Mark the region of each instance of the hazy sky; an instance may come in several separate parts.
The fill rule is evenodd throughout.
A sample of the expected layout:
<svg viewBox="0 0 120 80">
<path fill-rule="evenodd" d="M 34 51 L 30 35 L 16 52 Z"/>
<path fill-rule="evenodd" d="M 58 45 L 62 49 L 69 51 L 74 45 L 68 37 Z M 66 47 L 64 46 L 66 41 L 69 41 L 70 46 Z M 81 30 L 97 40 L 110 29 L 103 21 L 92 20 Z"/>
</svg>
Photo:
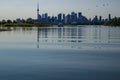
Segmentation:
<svg viewBox="0 0 120 80">
<path fill-rule="evenodd" d="M 31 17 L 35 19 L 36 17 L 36 10 L 37 4 L 39 1 L 40 7 L 40 14 L 45 13 L 47 12 L 50 16 L 53 15 L 55 16 L 56 15 L 59 13 L 63 13 L 67 14 L 73 11 L 78 12 L 82 12 L 84 16 L 86 16 L 88 18 L 92 18 L 96 15 L 101 15 L 105 18 L 107 17 L 110 12 L 114 18 L 114 16 L 120 17 L 120 0 L 0 0 L 0 20 L 5 19 L 11 19 L 22 18 L 26 18 L 24 19 Z"/>
</svg>

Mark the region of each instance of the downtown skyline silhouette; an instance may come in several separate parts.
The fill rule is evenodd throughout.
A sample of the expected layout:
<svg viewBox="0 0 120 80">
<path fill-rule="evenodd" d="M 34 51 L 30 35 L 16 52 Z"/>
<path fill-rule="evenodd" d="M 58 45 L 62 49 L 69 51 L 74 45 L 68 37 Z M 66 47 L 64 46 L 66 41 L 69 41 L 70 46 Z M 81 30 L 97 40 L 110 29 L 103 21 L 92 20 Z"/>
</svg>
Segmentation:
<svg viewBox="0 0 120 80">
<path fill-rule="evenodd" d="M 28 21 L 33 22 L 38 22 L 49 23 L 56 24 L 60 23 L 67 24 L 72 24 L 70 23 L 75 24 L 97 24 L 101 25 L 105 22 L 107 22 L 111 20 L 111 14 L 109 14 L 107 18 L 104 19 L 102 16 L 94 16 L 93 19 L 91 18 L 88 19 L 87 17 L 82 14 L 82 12 L 77 12 L 79 13 L 73 12 L 67 14 L 63 13 L 58 13 L 58 15 L 54 16 L 49 16 L 49 14 L 47 13 L 42 14 L 44 13 L 40 13 L 39 2 L 37 5 L 37 16 L 36 17 L 38 18 L 34 19 L 30 17 L 26 19 L 20 18 L 16 18 L 18 19 L 12 20 L 8 19 L 7 21 L 3 19 L 4 20 L 0 21 L 2 23 L 11 21 L 9 22 L 15 22 L 19 23 L 23 21 L 24 20 L 30 22 Z"/>
<path fill-rule="evenodd" d="M 82 12 L 88 19 L 91 18 L 91 19 L 95 17 L 93 16 L 102 16 L 104 19 L 107 18 L 109 13 L 112 14 L 113 17 L 119 17 L 120 11 L 116 9 L 119 7 L 120 7 L 119 2 L 120 4 L 120 1 L 118 0 L 90 0 L 92 1 L 87 0 L 83 1 L 85 0 L 64 1 L 66 0 L 49 0 L 51 1 L 45 0 L 33 0 L 35 1 L 31 0 L 10 0 L 12 1 L 4 0 L 0 0 L 0 7 L 1 5 L 0 9 L 1 13 L 0 14 L 0 20 L 6 19 L 5 20 L 11 19 L 9 20 L 16 20 L 14 19 L 19 18 L 26 19 L 30 17 L 34 19 L 36 19 L 36 14 L 35 16 L 36 12 L 36 4 L 39 3 L 40 5 L 40 14 L 44 13 L 48 13 L 50 17 L 51 16 L 55 16 L 59 13 L 70 14 L 68 13 L 75 12 Z"/>
</svg>

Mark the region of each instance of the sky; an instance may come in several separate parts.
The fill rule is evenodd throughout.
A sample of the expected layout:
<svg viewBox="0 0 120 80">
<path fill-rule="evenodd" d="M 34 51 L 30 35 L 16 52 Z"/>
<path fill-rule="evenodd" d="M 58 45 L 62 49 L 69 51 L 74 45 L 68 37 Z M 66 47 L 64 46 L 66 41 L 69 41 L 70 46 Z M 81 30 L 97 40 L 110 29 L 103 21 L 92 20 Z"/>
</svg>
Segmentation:
<svg viewBox="0 0 120 80">
<path fill-rule="evenodd" d="M 47 13 L 51 16 L 55 16 L 59 13 L 63 13 L 67 14 L 73 12 L 73 11 L 76 12 L 82 12 L 82 14 L 88 18 L 92 18 L 97 15 L 100 16 L 100 15 L 104 17 L 102 18 L 107 18 L 107 17 L 109 13 L 113 16 L 112 17 L 118 16 L 116 17 L 120 17 L 120 9 L 119 11 L 120 5 L 120 0 L 0 0 L 0 20 L 6 19 L 10 19 L 12 20 L 18 18 L 23 18 L 25 19 L 30 17 L 34 19 L 36 19 L 36 13 L 37 3 L 39 3 L 40 10 L 40 14 Z"/>
</svg>

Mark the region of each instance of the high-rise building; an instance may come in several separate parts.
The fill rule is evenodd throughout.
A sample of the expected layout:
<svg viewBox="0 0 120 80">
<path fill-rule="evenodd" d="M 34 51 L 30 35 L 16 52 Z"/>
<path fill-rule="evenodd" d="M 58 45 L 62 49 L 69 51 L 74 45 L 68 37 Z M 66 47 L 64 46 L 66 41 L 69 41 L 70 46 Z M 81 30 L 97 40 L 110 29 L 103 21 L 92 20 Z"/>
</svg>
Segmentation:
<svg viewBox="0 0 120 80">
<path fill-rule="evenodd" d="M 45 22 L 48 22 L 48 15 L 49 14 L 45 13 Z"/>
<path fill-rule="evenodd" d="M 79 18 L 83 15 L 82 14 L 80 11 L 78 14 L 78 18 Z"/>
<path fill-rule="evenodd" d="M 102 16 L 99 17 L 99 22 L 102 22 Z"/>
<path fill-rule="evenodd" d="M 92 21 L 95 25 L 96 24 L 99 22 L 98 16 L 95 16 Z"/>
<path fill-rule="evenodd" d="M 77 22 L 77 13 L 75 13 L 75 15 L 74 18 L 75 16 L 74 22 Z"/>
<path fill-rule="evenodd" d="M 65 14 L 63 14 L 63 23 L 65 23 Z"/>
<path fill-rule="evenodd" d="M 71 22 L 73 23 L 77 22 L 77 13 L 73 12 L 71 12 Z"/>
<path fill-rule="evenodd" d="M 69 13 L 66 18 L 67 18 L 66 22 L 69 23 L 71 22 L 71 15 Z"/>
<path fill-rule="evenodd" d="M 75 13 L 73 12 L 71 12 L 71 22 L 74 22 L 75 18 Z"/>
<path fill-rule="evenodd" d="M 45 17 L 45 14 L 42 14 L 42 19 L 46 18 Z"/>
<path fill-rule="evenodd" d="M 109 14 L 108 17 L 108 21 L 112 20 L 111 19 L 111 14 Z"/>
<path fill-rule="evenodd" d="M 62 13 L 58 14 L 58 22 L 62 22 L 62 14 L 60 14 Z"/>
<path fill-rule="evenodd" d="M 49 14 L 45 13 L 45 19 L 47 19 L 48 15 Z"/>
</svg>

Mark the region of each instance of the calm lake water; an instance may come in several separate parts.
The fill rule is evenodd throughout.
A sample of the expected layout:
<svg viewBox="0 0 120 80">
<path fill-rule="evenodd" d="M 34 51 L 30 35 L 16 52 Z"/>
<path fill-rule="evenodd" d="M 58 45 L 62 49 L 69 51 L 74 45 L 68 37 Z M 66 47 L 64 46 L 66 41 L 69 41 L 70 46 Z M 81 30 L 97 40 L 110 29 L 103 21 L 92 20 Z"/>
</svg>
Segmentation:
<svg viewBox="0 0 120 80">
<path fill-rule="evenodd" d="M 15 28 L 10 28 L 13 29 L 12 31 L 0 32 L 0 80 L 120 80 L 120 27 L 95 26 L 77 26 L 67 27 L 68 26 L 61 28 L 56 27 L 32 28 L 23 28 L 19 27 Z"/>
</svg>

